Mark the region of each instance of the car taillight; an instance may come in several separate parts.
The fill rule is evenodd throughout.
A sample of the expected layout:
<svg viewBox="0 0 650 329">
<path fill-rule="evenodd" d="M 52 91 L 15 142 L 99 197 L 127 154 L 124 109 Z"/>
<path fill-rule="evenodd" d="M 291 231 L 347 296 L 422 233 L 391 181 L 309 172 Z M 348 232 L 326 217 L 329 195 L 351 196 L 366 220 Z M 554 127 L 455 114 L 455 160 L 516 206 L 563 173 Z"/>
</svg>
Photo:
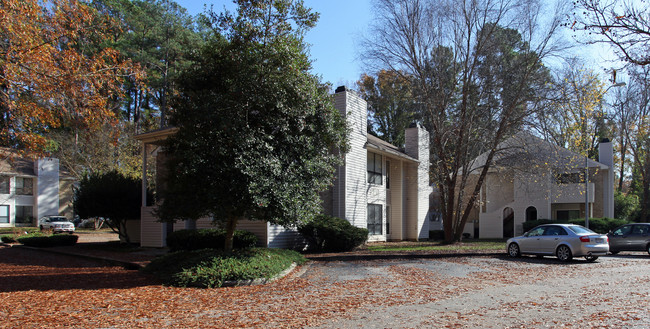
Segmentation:
<svg viewBox="0 0 650 329">
<path fill-rule="evenodd" d="M 590 240 L 591 239 L 587 236 L 582 236 L 581 238 L 580 236 L 580 241 L 583 242 L 589 242 Z"/>
</svg>

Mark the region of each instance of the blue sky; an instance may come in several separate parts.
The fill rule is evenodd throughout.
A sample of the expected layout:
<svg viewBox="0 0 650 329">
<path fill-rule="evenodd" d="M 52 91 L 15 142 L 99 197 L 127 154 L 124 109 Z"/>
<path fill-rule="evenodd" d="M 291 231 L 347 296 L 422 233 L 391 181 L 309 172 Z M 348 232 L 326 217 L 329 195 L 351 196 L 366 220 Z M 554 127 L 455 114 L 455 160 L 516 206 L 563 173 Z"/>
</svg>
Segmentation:
<svg viewBox="0 0 650 329">
<path fill-rule="evenodd" d="M 359 79 L 363 72 L 358 56 L 358 49 L 357 41 L 367 28 L 372 15 L 370 0 L 305 0 L 305 5 L 320 13 L 320 19 L 315 27 L 307 33 L 306 38 L 307 43 L 311 44 L 310 52 L 313 63 L 313 73 L 322 77 L 323 82 L 330 82 L 334 88 L 340 85 L 346 85 L 350 86 Z M 178 4 L 186 8 L 192 16 L 204 11 L 204 5 L 214 5 L 214 11 L 221 12 L 225 5 L 229 10 L 233 11 L 235 7 L 231 0 L 198 1 L 194 0 L 175 0 Z"/>
</svg>

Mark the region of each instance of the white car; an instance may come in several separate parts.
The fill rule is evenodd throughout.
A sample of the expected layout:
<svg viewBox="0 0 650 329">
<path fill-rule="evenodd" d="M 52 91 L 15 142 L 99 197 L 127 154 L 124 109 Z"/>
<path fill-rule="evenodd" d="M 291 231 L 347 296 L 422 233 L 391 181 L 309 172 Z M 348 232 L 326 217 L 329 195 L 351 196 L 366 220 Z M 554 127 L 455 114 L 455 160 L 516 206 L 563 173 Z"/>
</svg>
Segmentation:
<svg viewBox="0 0 650 329">
<path fill-rule="evenodd" d="M 55 233 L 67 232 L 71 235 L 75 230 L 74 224 L 67 219 L 66 217 L 62 216 L 44 216 L 39 221 L 39 226 L 40 230 L 51 230 Z"/>
</svg>

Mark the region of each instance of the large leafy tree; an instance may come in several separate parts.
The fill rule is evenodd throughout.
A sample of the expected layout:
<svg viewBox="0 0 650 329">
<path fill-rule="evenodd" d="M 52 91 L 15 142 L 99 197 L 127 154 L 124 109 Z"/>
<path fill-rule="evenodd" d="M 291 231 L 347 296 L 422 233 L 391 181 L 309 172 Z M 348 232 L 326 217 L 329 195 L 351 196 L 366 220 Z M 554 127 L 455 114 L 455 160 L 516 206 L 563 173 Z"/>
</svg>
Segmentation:
<svg viewBox="0 0 650 329">
<path fill-rule="evenodd" d="M 420 109 L 425 127 L 430 131 L 432 168 L 432 178 L 440 190 L 440 194 L 446 242 L 458 241 L 478 198 L 481 187 L 495 156 L 500 152 L 498 145 L 519 129 L 535 108 L 538 90 L 543 88 L 548 74 L 541 61 L 544 57 L 559 48 L 551 41 L 561 21 L 559 11 L 550 15 L 544 24 L 539 20 L 543 5 L 537 1 L 514 2 L 497 0 L 475 1 L 375 0 L 376 19 L 369 38 L 365 42 L 366 51 L 364 57 L 369 65 L 407 74 L 413 77 L 415 102 Z M 472 160 L 484 152 L 486 161 L 476 167 L 472 167 Z M 469 179 L 471 173 L 476 173 L 477 179 Z"/>
<path fill-rule="evenodd" d="M 315 24 L 318 16 L 303 6 L 303 1 L 277 0 L 239 0 L 236 16 L 228 12 L 212 16 L 220 30 L 201 51 L 196 64 L 180 78 L 181 91 L 170 120 L 179 131 L 167 141 L 166 151 L 170 155 L 167 184 L 159 210 L 159 217 L 165 221 L 196 219 L 209 216 L 227 229 L 226 249 L 232 249 L 232 238 L 237 222 L 243 219 L 258 220 L 289 226 L 308 220 L 321 209 L 319 193 L 332 183 L 335 166 L 341 159 L 332 150 L 346 151 L 344 120 L 333 107 L 326 85 L 320 83 L 319 78 L 309 73 L 311 67 L 303 39 L 303 33 Z"/>
<path fill-rule="evenodd" d="M 140 78 L 141 72 L 121 56 L 117 50 L 109 47 L 90 47 L 110 38 L 116 27 L 113 20 L 100 14 L 84 3 L 73 0 L 56 0 L 45 2 L 33 0 L 7 0 L 0 3 L 0 100 L 0 143 L 5 146 L 38 153 L 44 153 L 54 148 L 53 141 L 46 133 L 63 126 L 92 131 L 114 126 L 116 116 L 111 102 L 124 96 L 121 87 L 122 78 L 127 76 L 136 81 Z"/>
</svg>

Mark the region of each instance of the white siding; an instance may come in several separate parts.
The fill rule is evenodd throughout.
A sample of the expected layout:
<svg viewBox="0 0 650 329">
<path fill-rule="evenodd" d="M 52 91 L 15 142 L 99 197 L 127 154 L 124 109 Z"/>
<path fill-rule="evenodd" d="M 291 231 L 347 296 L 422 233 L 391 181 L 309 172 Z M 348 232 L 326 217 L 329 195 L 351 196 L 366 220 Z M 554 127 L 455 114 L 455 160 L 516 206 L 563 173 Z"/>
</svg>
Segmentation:
<svg viewBox="0 0 650 329">
<path fill-rule="evenodd" d="M 429 232 L 429 223 L 426 219 L 427 212 L 429 211 L 429 196 L 432 191 L 429 181 L 429 135 L 427 131 L 417 123 L 415 126 L 407 129 L 405 133 L 405 142 L 406 154 L 416 159 L 418 159 L 419 163 L 409 165 L 409 173 L 407 177 L 409 184 L 415 186 L 409 186 L 408 202 L 408 206 L 415 208 L 410 208 L 408 221 L 409 229 L 407 235 L 407 239 L 427 239 Z M 413 225 L 411 229 L 410 225 Z"/>
<path fill-rule="evenodd" d="M 34 170 L 37 176 L 33 183 L 34 184 L 33 189 L 36 199 L 36 206 L 34 210 L 35 217 L 40 218 L 49 215 L 59 215 L 59 160 L 52 158 L 38 159 L 34 164 L 35 166 Z"/>
<path fill-rule="evenodd" d="M 297 249 L 301 249 L 305 246 L 306 242 L 300 233 L 296 229 L 292 228 L 287 228 L 277 225 L 271 224 L 267 224 L 268 236 L 268 243 L 267 247 L 272 248 Z"/>
<path fill-rule="evenodd" d="M 366 196 L 367 180 L 366 176 L 367 164 L 367 153 L 365 146 L 367 139 L 367 103 L 352 91 L 342 91 L 334 94 L 335 106 L 345 117 L 351 130 L 349 136 L 350 150 L 345 156 L 345 168 L 339 169 L 339 176 L 334 187 L 334 200 L 333 204 L 335 216 L 346 219 L 356 227 L 367 228 L 367 200 Z"/>
<path fill-rule="evenodd" d="M 165 247 L 165 242 L 163 236 L 164 225 L 159 222 L 152 212 L 153 212 L 154 207 L 141 207 L 141 229 L 140 242 L 142 247 Z"/>
</svg>

